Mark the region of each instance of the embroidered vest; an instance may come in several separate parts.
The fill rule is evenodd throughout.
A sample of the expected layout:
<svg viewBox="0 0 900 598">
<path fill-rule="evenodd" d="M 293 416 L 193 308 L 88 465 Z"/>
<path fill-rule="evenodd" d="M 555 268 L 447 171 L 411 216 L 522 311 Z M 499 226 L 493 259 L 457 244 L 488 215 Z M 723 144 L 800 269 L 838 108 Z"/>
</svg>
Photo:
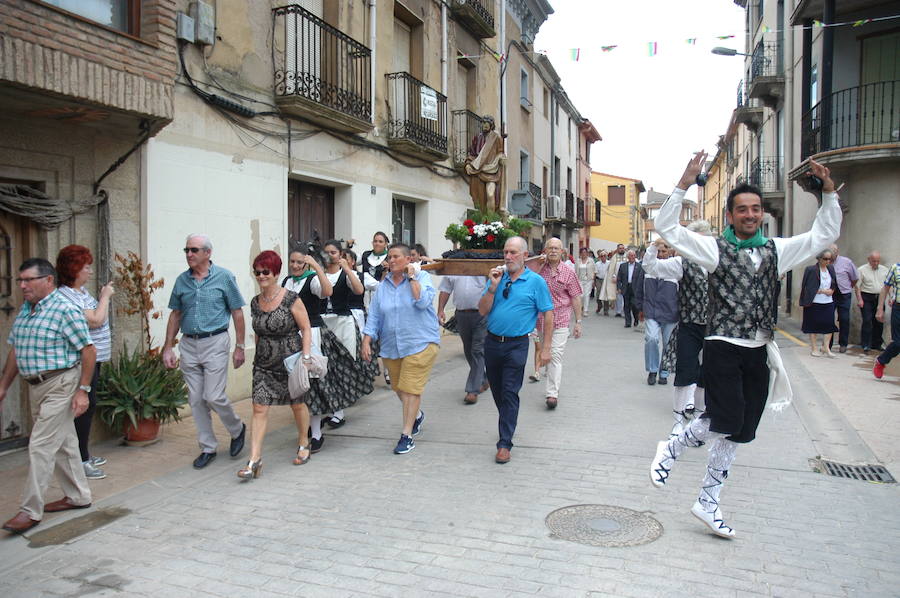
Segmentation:
<svg viewBox="0 0 900 598">
<path fill-rule="evenodd" d="M 762 329 L 772 336 L 777 319 L 777 295 L 779 287 L 777 257 L 774 243 L 771 239 L 759 249 L 762 259 L 759 269 L 755 269 L 750 257 L 745 250 L 739 250 L 720 237 L 716 239 L 719 252 L 719 263 L 715 271 L 709 274 L 709 294 L 708 335 L 756 340 L 758 330 Z"/>
<path fill-rule="evenodd" d="M 708 306 L 709 300 L 707 276 L 699 266 L 689 260 L 682 257 L 683 275 L 679 285 L 679 316 L 680 322 L 704 325 L 707 323 Z"/>
</svg>

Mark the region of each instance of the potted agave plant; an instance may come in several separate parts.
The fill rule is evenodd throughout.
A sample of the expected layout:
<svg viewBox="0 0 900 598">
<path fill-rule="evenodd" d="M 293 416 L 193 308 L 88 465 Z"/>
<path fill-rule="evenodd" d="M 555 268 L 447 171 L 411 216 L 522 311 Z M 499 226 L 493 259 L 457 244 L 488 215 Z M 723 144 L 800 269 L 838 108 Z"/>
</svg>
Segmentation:
<svg viewBox="0 0 900 598">
<path fill-rule="evenodd" d="M 131 351 L 126 347 L 113 361 L 103 364 L 99 381 L 97 409 L 100 419 L 114 430 L 123 432 L 127 444 L 149 444 L 158 440 L 160 427 L 164 423 L 180 420 L 179 409 L 187 403 L 187 390 L 180 370 L 164 368 L 159 347 L 152 347 L 149 325 L 151 320 L 161 317 L 161 311 L 153 309 L 152 294 L 164 285 L 164 279 L 156 279 L 150 264 L 145 266 L 138 255 L 130 251 L 127 257 L 116 254 L 117 285 L 126 302 L 119 312 L 128 315 L 139 315 L 141 322 L 141 346 Z"/>
</svg>

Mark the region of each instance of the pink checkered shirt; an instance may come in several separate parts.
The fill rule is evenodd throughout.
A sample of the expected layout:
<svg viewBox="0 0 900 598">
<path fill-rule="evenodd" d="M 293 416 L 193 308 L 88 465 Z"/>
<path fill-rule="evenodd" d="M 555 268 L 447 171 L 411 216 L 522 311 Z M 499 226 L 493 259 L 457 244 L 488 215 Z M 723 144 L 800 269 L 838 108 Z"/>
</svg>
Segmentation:
<svg viewBox="0 0 900 598">
<path fill-rule="evenodd" d="M 581 287 L 577 275 L 573 269 L 561 262 L 558 266 L 554 275 L 549 264 L 544 264 L 539 273 L 548 286 L 554 306 L 554 329 L 568 328 L 571 320 L 573 299 L 582 294 Z M 536 327 L 542 329 L 542 318 L 539 318 Z"/>
</svg>

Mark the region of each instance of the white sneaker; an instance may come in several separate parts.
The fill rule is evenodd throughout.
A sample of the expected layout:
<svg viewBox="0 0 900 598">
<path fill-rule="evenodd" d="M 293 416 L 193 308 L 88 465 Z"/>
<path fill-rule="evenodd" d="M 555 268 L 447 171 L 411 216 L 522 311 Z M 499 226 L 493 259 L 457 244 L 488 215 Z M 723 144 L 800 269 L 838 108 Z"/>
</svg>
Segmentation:
<svg viewBox="0 0 900 598">
<path fill-rule="evenodd" d="M 97 456 L 93 456 L 87 461 L 92 465 L 96 467 L 100 467 L 106 464 L 107 460 L 103 457 Z"/>
<path fill-rule="evenodd" d="M 668 441 L 662 441 L 658 443 L 656 454 L 650 466 L 650 478 L 653 485 L 658 488 L 662 488 L 665 484 L 674 461 L 668 451 Z"/>
<path fill-rule="evenodd" d="M 93 465 L 88 461 L 82 463 L 83 465 L 84 471 L 86 478 L 94 480 L 99 479 L 103 479 L 107 476 L 103 470 Z"/>
<path fill-rule="evenodd" d="M 707 512 L 700 502 L 696 501 L 691 510 L 692 514 L 698 519 L 707 525 L 712 532 L 718 536 L 731 539 L 735 537 L 735 531 L 724 523 L 721 510 L 718 508 L 712 513 Z"/>
</svg>

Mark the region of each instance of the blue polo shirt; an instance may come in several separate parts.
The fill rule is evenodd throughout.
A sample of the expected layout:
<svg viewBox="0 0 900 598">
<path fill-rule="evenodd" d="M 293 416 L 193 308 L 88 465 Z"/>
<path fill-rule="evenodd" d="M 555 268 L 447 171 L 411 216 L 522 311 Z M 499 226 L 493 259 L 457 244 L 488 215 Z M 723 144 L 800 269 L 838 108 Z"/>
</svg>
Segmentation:
<svg viewBox="0 0 900 598">
<path fill-rule="evenodd" d="M 534 324 L 539 314 L 553 310 L 554 306 L 547 284 L 541 276 L 525 266 L 519 277 L 511 284 L 507 299 L 503 295 L 503 291 L 511 280 L 508 272 L 504 272 L 497 289 L 491 310 L 487 317 L 487 330 L 495 335 L 512 337 L 526 335 L 534 329 Z M 485 291 L 490 288 L 489 284 Z"/>
<path fill-rule="evenodd" d="M 180 326 L 184 334 L 197 334 L 213 332 L 228 328 L 232 311 L 240 308 L 245 304 L 237 285 L 234 274 L 228 270 L 211 263 L 207 276 L 198 281 L 192 276 L 190 269 L 179 275 L 173 288 L 168 307 L 181 312 Z"/>
</svg>

